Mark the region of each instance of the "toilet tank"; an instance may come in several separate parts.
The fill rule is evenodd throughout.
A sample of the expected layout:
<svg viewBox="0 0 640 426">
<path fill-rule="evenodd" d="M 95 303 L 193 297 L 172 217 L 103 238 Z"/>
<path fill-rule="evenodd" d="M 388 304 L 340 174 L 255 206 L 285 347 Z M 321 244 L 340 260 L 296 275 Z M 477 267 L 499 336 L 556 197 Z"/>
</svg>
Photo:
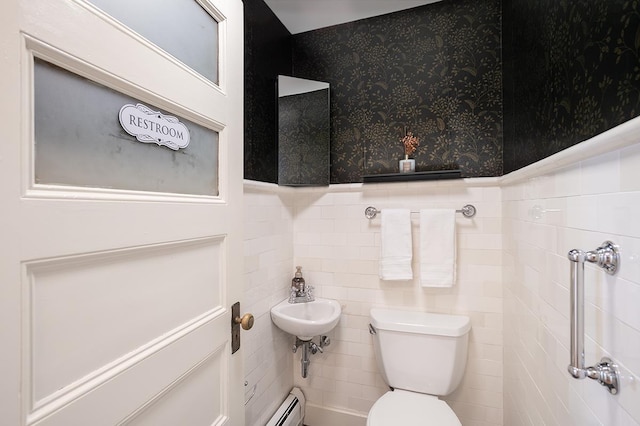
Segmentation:
<svg viewBox="0 0 640 426">
<path fill-rule="evenodd" d="M 375 308 L 370 311 L 370 316 L 376 360 L 385 381 L 390 387 L 439 396 L 447 395 L 455 390 L 463 377 L 466 365 L 468 344 L 468 334 L 471 327 L 469 318 L 464 316 Z"/>
</svg>

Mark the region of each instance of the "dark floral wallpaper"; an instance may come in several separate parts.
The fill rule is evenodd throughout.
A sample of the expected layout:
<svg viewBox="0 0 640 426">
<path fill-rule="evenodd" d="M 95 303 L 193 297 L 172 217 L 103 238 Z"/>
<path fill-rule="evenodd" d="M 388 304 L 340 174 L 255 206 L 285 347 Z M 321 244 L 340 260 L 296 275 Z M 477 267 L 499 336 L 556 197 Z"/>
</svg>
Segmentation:
<svg viewBox="0 0 640 426">
<path fill-rule="evenodd" d="M 504 76 L 505 122 L 504 167 L 506 173 L 530 164 L 605 131 L 640 114 L 640 7 L 638 1 L 614 0 L 504 0 Z"/>
<path fill-rule="evenodd" d="M 293 36 L 293 76 L 324 81 L 331 83 L 331 183 L 361 182 L 363 174 L 390 173 L 397 172 L 398 162 L 403 156 L 403 147 L 400 140 L 407 129 L 420 139 L 420 146 L 414 155 L 417 171 L 460 168 L 464 176 L 494 176 L 502 174 L 501 4 L 500 0 L 446 0 L 434 4 L 300 34 Z"/>
<path fill-rule="evenodd" d="M 279 137 L 279 163 L 278 184 L 283 185 L 329 185 L 329 159 L 330 139 L 329 116 L 329 89 L 315 91 L 282 97 L 278 99 L 279 117 L 278 133 Z"/>
<path fill-rule="evenodd" d="M 278 74 L 291 75 L 291 34 L 262 0 L 244 0 L 245 37 L 244 46 L 245 73 L 244 78 L 245 89 L 244 133 L 244 175 L 245 179 L 276 183 L 277 179 L 277 105 L 276 78 Z"/>
<path fill-rule="evenodd" d="M 246 22 L 245 178 L 276 182 L 278 170 L 275 119 L 275 75 L 282 74 L 331 82 L 331 183 L 360 182 L 363 174 L 394 172 L 402 155 L 401 137 L 407 129 L 422 140 L 415 156 L 418 170 L 461 168 L 464 176 L 496 176 L 526 166 L 640 115 L 640 1 L 632 0 L 446 0 L 414 9 L 291 36 L 261 0 L 245 0 L 245 9 L 250 15 Z"/>
</svg>

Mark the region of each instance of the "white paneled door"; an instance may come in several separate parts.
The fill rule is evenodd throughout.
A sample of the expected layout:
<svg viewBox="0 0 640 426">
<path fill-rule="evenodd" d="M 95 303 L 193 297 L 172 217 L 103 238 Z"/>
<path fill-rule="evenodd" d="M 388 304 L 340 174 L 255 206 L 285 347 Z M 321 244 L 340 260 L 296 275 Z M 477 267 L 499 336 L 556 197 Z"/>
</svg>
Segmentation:
<svg viewBox="0 0 640 426">
<path fill-rule="evenodd" d="M 105 1 L 69 0 L 4 0 L 0 17 L 0 193 L 2 222 L 0 232 L 0 425 L 84 426 L 119 425 L 181 426 L 244 425 L 242 353 L 231 351 L 231 307 L 242 295 L 242 181 L 243 17 L 241 0 Z M 126 105 L 138 115 L 126 124 L 141 128 L 138 138 L 122 128 L 118 112 Z M 182 138 L 185 127 L 191 136 L 188 147 L 175 149 L 162 138 Z"/>
</svg>

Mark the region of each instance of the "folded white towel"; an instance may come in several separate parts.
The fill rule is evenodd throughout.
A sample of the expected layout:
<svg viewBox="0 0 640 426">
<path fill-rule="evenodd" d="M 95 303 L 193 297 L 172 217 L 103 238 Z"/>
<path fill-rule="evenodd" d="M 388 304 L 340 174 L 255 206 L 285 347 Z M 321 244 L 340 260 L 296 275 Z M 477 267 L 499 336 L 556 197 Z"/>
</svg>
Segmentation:
<svg viewBox="0 0 640 426">
<path fill-rule="evenodd" d="M 412 255 L 411 225 L 410 210 L 404 209 L 384 209 L 381 218 L 381 250 L 379 276 L 383 280 L 409 280 L 413 278 L 412 265 L 411 267 Z"/>
<path fill-rule="evenodd" d="M 455 281 L 456 258 L 455 209 L 432 209 L 420 211 L 420 282 L 423 287 L 452 287 Z"/>
</svg>

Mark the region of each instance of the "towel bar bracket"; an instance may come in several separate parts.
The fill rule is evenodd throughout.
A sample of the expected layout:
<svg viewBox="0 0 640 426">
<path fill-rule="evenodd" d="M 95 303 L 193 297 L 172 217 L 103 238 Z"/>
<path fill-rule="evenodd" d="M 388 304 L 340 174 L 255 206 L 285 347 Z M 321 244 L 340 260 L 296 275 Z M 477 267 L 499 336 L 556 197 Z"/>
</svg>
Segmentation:
<svg viewBox="0 0 640 426">
<path fill-rule="evenodd" d="M 467 218 L 471 218 L 476 215 L 476 210 L 475 206 L 474 206 L 470 204 L 463 206 L 461 210 L 456 210 L 456 212 L 460 212 Z"/>
<path fill-rule="evenodd" d="M 376 207 L 370 206 L 365 209 L 365 217 L 368 219 L 372 219 L 376 217 L 379 212 Z"/>
</svg>

